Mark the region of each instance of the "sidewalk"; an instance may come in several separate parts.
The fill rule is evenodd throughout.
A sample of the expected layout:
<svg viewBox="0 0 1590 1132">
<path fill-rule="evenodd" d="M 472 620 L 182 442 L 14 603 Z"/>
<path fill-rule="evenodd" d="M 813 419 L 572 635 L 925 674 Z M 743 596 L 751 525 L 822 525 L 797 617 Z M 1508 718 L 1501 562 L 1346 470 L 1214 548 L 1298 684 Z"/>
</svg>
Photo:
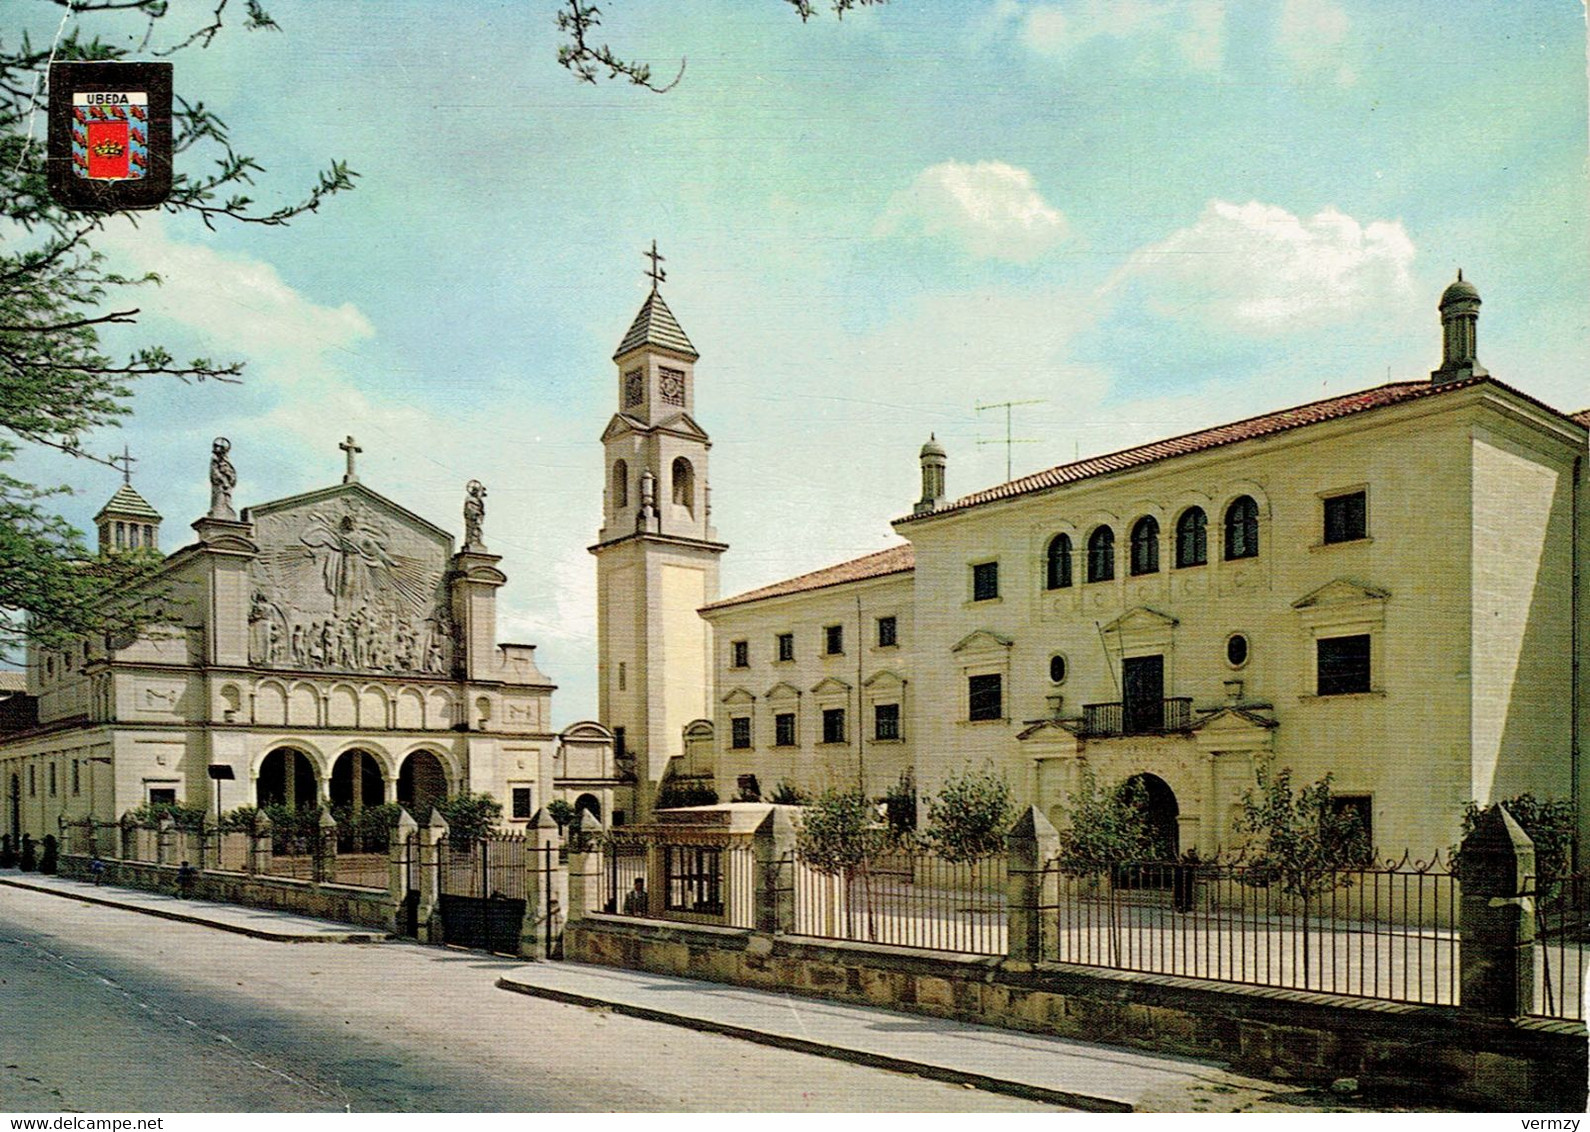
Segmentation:
<svg viewBox="0 0 1590 1132">
<path fill-rule="evenodd" d="M 1147 1053 L 791 995 L 740 988 L 651 973 L 571 963 L 540 963 L 519 968 L 497 980 L 502 989 L 623 1014 L 1094 1112 L 1162 1111 L 1181 1112 L 1227 1112 L 1254 1108 L 1271 1111 L 1322 1111 L 1319 1105 L 1288 1106 L 1287 1086 L 1230 1073 L 1208 1062 Z"/>
<path fill-rule="evenodd" d="M 272 910 L 178 898 L 172 895 L 89 883 L 54 876 L 8 871 L 0 872 L 0 886 L 77 899 L 90 903 L 208 927 L 265 940 L 313 943 L 374 943 L 389 938 L 387 933 Z"/>
</svg>

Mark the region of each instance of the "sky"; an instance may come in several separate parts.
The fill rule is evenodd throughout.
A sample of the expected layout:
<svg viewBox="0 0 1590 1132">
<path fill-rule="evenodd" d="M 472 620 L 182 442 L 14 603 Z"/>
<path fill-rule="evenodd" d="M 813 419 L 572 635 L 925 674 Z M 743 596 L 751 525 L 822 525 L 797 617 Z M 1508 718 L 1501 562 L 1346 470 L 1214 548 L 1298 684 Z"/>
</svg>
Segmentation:
<svg viewBox="0 0 1590 1132">
<path fill-rule="evenodd" d="M 242 384 L 143 382 L 122 427 L 84 440 L 94 451 L 133 451 L 135 487 L 164 514 L 163 549 L 177 549 L 207 506 L 210 438 L 230 437 L 241 506 L 338 483 L 350 432 L 365 484 L 461 536 L 464 483 L 487 483 L 486 539 L 510 580 L 499 593 L 499 640 L 537 644 L 559 726 L 596 715 L 594 543 L 601 513 L 602 431 L 617 406 L 612 353 L 649 289 L 642 252 L 656 239 L 669 275 L 662 293 L 698 349 L 695 417 L 711 435 L 710 477 L 725 596 L 886 547 L 920 491 L 917 450 L 931 432 L 948 449 L 951 496 L 1071 460 L 1392 380 L 1424 379 L 1440 360 L 1437 297 L 1461 266 L 1483 295 L 1478 356 L 1495 376 L 1564 411 L 1590 407 L 1590 238 L 1585 11 L 1579 0 L 1247 0 L 908 0 L 804 25 L 782 0 L 608 0 L 600 39 L 680 83 L 665 95 L 615 83 L 583 85 L 558 66 L 554 0 L 268 0 L 280 32 L 229 27 L 209 48 L 176 55 L 176 90 L 225 119 L 236 147 L 265 165 L 255 196 L 268 205 L 293 199 L 333 157 L 360 173 L 356 189 L 282 229 L 151 214 L 113 223 L 100 243 L 116 265 L 161 273 L 163 286 L 140 293 L 141 323 L 106 336 L 118 351 L 146 344 L 248 363 Z M 114 471 L 50 453 L 27 453 L 19 471 L 76 490 L 59 507 L 82 530 L 120 481 Z M 53 3 L 9 3 L 6 19 L 48 42 L 62 16 Z M 164 43 L 181 38 L 214 5 L 177 0 Z M 98 14 L 80 26 L 137 41 L 144 29 Z"/>
</svg>

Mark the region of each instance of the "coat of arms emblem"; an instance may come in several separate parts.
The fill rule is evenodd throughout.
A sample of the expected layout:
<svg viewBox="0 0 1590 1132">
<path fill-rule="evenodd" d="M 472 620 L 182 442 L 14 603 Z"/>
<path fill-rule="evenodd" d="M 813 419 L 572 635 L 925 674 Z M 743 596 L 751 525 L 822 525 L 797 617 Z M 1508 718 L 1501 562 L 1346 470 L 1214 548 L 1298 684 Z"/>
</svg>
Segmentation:
<svg viewBox="0 0 1590 1132">
<path fill-rule="evenodd" d="M 73 94 L 72 163 L 75 176 L 98 180 L 142 179 L 148 174 L 148 95 L 142 91 L 125 92 L 95 91 Z"/>
</svg>

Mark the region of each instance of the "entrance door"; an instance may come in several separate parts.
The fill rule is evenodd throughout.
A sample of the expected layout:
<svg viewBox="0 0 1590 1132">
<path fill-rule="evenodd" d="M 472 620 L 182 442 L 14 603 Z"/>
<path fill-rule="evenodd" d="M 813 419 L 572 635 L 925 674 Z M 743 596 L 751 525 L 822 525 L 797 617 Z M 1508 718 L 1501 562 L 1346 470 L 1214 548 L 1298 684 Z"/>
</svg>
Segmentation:
<svg viewBox="0 0 1590 1132">
<path fill-rule="evenodd" d="M 1123 659 L 1123 729 L 1126 735 L 1163 730 L 1164 667 L 1162 654 L 1151 656 Z"/>
</svg>

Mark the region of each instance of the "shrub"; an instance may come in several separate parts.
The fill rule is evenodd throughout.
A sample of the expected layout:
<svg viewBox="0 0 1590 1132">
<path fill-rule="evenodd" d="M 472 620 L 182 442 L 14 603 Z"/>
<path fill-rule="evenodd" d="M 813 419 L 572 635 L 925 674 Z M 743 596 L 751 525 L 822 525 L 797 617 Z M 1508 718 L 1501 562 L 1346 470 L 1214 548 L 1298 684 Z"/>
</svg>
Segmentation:
<svg viewBox="0 0 1590 1132">
<path fill-rule="evenodd" d="M 1272 775 L 1262 762 L 1257 769 L 1257 787 L 1243 792 L 1241 829 L 1257 839 L 1249 844 L 1249 858 L 1254 867 L 1250 874 L 1257 882 L 1276 885 L 1283 893 L 1306 898 L 1339 882 L 1338 872 L 1364 867 L 1372 858 L 1372 849 L 1356 814 L 1348 810 L 1338 811 L 1333 804 L 1329 774 L 1293 794 L 1290 768 L 1283 768 Z"/>
<path fill-rule="evenodd" d="M 776 784 L 770 798 L 771 803 L 782 805 L 807 805 L 810 801 L 810 796 L 804 791 L 788 779 L 783 779 Z"/>
<path fill-rule="evenodd" d="M 157 827 L 166 816 L 170 816 L 177 828 L 189 832 L 201 830 L 208 816 L 208 808 L 202 804 L 150 802 L 133 808 L 127 812 L 136 824 L 147 827 Z"/>
<path fill-rule="evenodd" d="M 435 808 L 449 824 L 449 841 L 453 846 L 469 845 L 481 839 L 498 826 L 503 807 L 488 793 L 474 793 L 465 791 L 438 802 Z"/>
<path fill-rule="evenodd" d="M 1010 787 L 992 768 L 951 775 L 928 804 L 926 840 L 939 855 L 950 861 L 967 861 L 1003 851 L 1005 836 L 1014 820 L 1014 807 Z"/>
<path fill-rule="evenodd" d="M 36 847 L 31 834 L 23 834 L 21 846 L 20 866 L 23 871 L 34 871 L 37 867 Z"/>
<path fill-rule="evenodd" d="M 659 790 L 655 808 L 664 809 L 712 805 L 718 802 L 717 791 L 709 784 L 693 782 L 666 782 Z"/>
<path fill-rule="evenodd" d="M 219 828 L 224 832 L 252 832 L 258 811 L 256 807 L 251 805 L 242 805 L 223 814 L 219 820 Z"/>
<path fill-rule="evenodd" d="M 801 815 L 797 836 L 797 848 L 804 862 L 814 870 L 832 875 L 850 875 L 863 866 L 869 858 L 875 838 L 875 808 L 859 789 L 837 789 L 831 787 L 809 802 Z"/>
<path fill-rule="evenodd" d="M 560 831 L 568 827 L 575 817 L 575 808 L 566 799 L 558 798 L 549 803 L 546 808 L 548 813 L 557 825 Z"/>
<path fill-rule="evenodd" d="M 917 824 L 917 799 L 915 782 L 910 771 L 904 771 L 894 785 L 889 788 L 884 797 L 885 817 L 890 833 L 898 840 L 905 840 L 914 836 Z"/>
<path fill-rule="evenodd" d="M 42 839 L 43 850 L 39 865 L 39 873 L 53 875 L 58 872 L 58 841 L 53 835 L 47 835 Z"/>
<path fill-rule="evenodd" d="M 17 866 L 19 858 L 12 839 L 11 835 L 7 834 L 0 838 L 0 868 L 13 868 Z"/>
<path fill-rule="evenodd" d="M 1568 871 L 1576 818 L 1572 802 L 1555 799 L 1537 799 L 1532 793 L 1523 793 L 1501 802 L 1535 846 L 1536 892 L 1544 894 Z M 1495 807 L 1482 807 L 1472 800 L 1466 804 L 1461 826 L 1461 839 L 1466 840 L 1475 828 L 1480 816 Z M 1461 870 L 1461 844 L 1452 850 L 1453 868 Z"/>
<path fill-rule="evenodd" d="M 1150 860 L 1157 856 L 1154 836 L 1148 819 L 1145 794 L 1140 783 L 1134 779 L 1123 781 L 1107 791 L 1101 789 L 1091 768 L 1084 763 L 1081 768 L 1079 789 L 1067 797 L 1068 827 L 1059 833 L 1059 868 L 1070 875 L 1083 876 L 1102 872 L 1125 862 Z"/>
</svg>

